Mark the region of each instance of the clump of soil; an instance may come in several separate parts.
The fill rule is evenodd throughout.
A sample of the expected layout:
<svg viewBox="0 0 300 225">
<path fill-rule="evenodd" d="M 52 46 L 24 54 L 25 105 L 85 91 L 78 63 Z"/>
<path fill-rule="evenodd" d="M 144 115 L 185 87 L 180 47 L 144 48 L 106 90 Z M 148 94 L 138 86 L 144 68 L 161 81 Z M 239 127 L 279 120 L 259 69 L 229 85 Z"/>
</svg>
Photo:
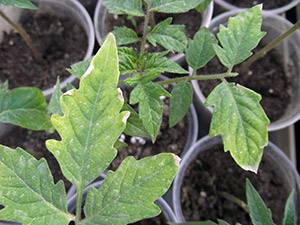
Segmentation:
<svg viewBox="0 0 300 225">
<path fill-rule="evenodd" d="M 118 154 L 116 158 L 110 166 L 110 169 L 115 170 L 127 156 L 133 156 L 137 159 L 143 158 L 147 156 L 152 156 L 164 152 L 170 152 L 179 155 L 183 152 L 187 139 L 188 126 L 188 122 L 186 117 L 173 128 L 169 128 L 168 120 L 169 116 L 169 110 L 168 101 L 166 98 L 164 106 L 163 120 L 160 132 L 155 143 L 148 139 L 133 137 L 125 136 L 125 142 L 129 145 L 123 149 L 119 150 Z"/>
<path fill-rule="evenodd" d="M 14 128 L 8 133 L 0 138 L 0 142 L 1 144 L 9 147 L 14 148 L 20 147 L 25 150 L 32 155 L 37 159 L 44 158 L 47 160 L 48 164 L 54 178 L 54 182 L 58 182 L 59 180 L 63 180 L 65 184 L 67 190 L 70 188 L 71 184 L 63 175 L 61 170 L 57 161 L 50 151 L 48 151 L 45 145 L 45 141 L 49 139 L 55 139 L 60 140 L 58 133 L 51 134 L 46 132 L 37 131 L 33 131 L 25 129 L 18 127 Z"/>
<path fill-rule="evenodd" d="M 0 45 L 0 81 L 9 80 L 11 88 L 22 86 L 34 86 L 44 89 L 49 88 L 54 86 L 58 75 L 62 80 L 70 75 L 65 69 L 75 62 L 82 60 L 85 54 L 87 45 L 87 38 L 83 29 L 71 19 L 67 17 L 59 17 L 45 13 L 26 11 L 21 15 L 20 23 L 31 37 L 35 46 L 41 55 L 44 61 L 43 63 L 39 63 L 35 60 L 31 51 L 20 36 L 16 32 L 4 33 L 3 39 Z"/>
<path fill-rule="evenodd" d="M 257 175 L 253 173 L 242 170 L 233 160 L 229 153 L 225 153 L 221 144 L 200 154 L 197 158 L 189 167 L 184 178 L 181 194 L 181 198 L 183 213 L 187 221 L 191 221 L 224 219 L 230 224 L 235 224 L 238 222 L 244 225 L 251 225 L 250 218 L 248 214 L 239 206 L 231 201 L 224 198 L 224 192 L 233 195 L 246 203 L 245 184 L 246 178 L 249 178 L 264 200 L 266 204 L 272 211 L 275 224 L 280 224 L 284 209 L 285 202 L 289 194 L 287 188 L 284 183 L 283 177 L 278 174 L 278 171 L 273 162 L 269 161 L 265 158 L 262 161 Z"/>
<path fill-rule="evenodd" d="M 263 4 L 263 8 L 266 9 L 273 9 L 281 7 L 288 4 L 292 2 L 292 0 L 255 0 L 256 1 L 250 0 L 242 0 L 244 1 L 238 0 L 226 0 L 226 2 L 227 2 L 238 7 L 244 8 L 248 8 L 254 6 L 258 4 Z"/>
<path fill-rule="evenodd" d="M 283 67 L 282 56 L 275 50 L 273 50 L 264 57 L 252 64 L 250 68 L 246 73 L 241 70 L 241 65 L 234 67 L 234 71 L 239 73 L 238 77 L 227 79 L 228 81 L 235 82 L 251 89 L 262 95 L 262 99 L 261 103 L 268 116 L 272 122 L 281 118 L 290 103 L 291 95 L 290 97 L 291 82 Z M 205 68 L 199 71 L 199 74 L 205 74 L 226 72 L 226 68 L 220 64 L 220 63 L 217 59 L 213 59 Z M 209 81 L 200 81 L 198 82 L 201 89 L 206 97 L 220 81 L 214 80 Z"/>
</svg>

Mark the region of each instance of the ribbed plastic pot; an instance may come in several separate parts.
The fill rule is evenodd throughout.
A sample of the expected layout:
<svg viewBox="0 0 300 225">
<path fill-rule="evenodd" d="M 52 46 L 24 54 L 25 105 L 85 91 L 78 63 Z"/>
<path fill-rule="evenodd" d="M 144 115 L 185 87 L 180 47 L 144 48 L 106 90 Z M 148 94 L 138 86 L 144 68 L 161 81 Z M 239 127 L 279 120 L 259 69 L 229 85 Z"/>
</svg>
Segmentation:
<svg viewBox="0 0 300 225">
<path fill-rule="evenodd" d="M 219 137 L 211 138 L 207 136 L 200 140 L 191 147 L 183 158 L 180 165 L 180 169 L 174 181 L 173 188 L 173 205 L 174 211 L 176 216 L 180 222 L 184 222 L 185 220 L 182 210 L 181 203 L 181 190 L 183 182 L 185 176 L 187 176 L 186 171 L 194 160 L 202 154 L 210 150 L 214 147 L 222 143 L 222 139 Z M 300 211 L 300 182 L 299 175 L 297 171 L 290 160 L 285 156 L 281 149 L 269 142 L 269 145 L 265 148 L 264 153 L 265 160 L 275 167 L 278 175 L 284 181 L 286 188 L 290 191 L 295 190 L 295 199 L 297 214 L 299 219 Z"/>
<path fill-rule="evenodd" d="M 157 200 L 156 203 L 160 208 L 167 222 L 177 223 L 178 221 L 174 213 L 171 208 L 164 199 L 161 198 Z M 76 191 L 73 196 L 68 199 L 68 208 L 69 212 L 73 213 L 76 209 Z M 85 188 L 83 195 L 83 198 L 85 201 L 88 190 L 92 187 L 98 188 L 102 185 L 103 181 L 104 180 L 102 180 L 94 183 Z"/>
<path fill-rule="evenodd" d="M 291 82 L 291 88 L 290 93 L 291 97 L 291 101 L 282 117 L 276 121 L 272 122 L 269 127 L 269 131 L 274 131 L 282 129 L 287 127 L 291 125 L 300 119 L 300 31 L 296 31 L 293 35 L 283 41 L 281 45 L 277 47 L 278 52 L 282 53 L 284 57 L 284 65 L 282 65 L 287 73 Z M 290 28 L 293 24 L 281 16 L 263 12 L 263 30 L 267 32 L 266 37 L 262 41 L 263 44 L 266 44 Z M 195 97 L 196 104 L 201 105 L 201 109 L 203 113 L 200 115 L 208 121 L 211 114 L 211 109 L 206 109 L 203 104 L 206 99 L 197 81 L 192 81 Z M 210 24 L 209 29 L 213 32 L 217 32 L 220 24 L 226 24 L 229 17 L 233 16 L 242 11 L 240 10 L 235 10 L 220 15 L 213 19 Z M 190 76 L 193 71 L 190 67 Z"/>
<path fill-rule="evenodd" d="M 47 12 L 59 16 L 68 16 L 71 18 L 82 27 L 86 35 L 87 39 L 87 44 L 85 56 L 81 60 L 87 59 L 91 57 L 93 52 L 95 40 L 95 36 L 94 27 L 91 19 L 88 13 L 84 7 L 76 0 L 34 0 L 39 6 L 38 12 Z M 8 15 L 12 15 L 11 19 L 15 19 L 17 20 L 19 16 L 14 16 L 23 12 L 21 9 L 17 10 L 8 9 Z M 61 82 L 61 88 L 65 88 L 67 84 L 73 82 L 76 78 L 73 76 L 71 76 Z M 43 92 L 46 97 L 50 97 L 54 91 L 53 87 L 49 87 L 48 89 L 43 90 Z M 3 26 L 4 27 L 0 27 L 0 31 L 1 31 L 8 28 Z"/>
<path fill-rule="evenodd" d="M 281 7 L 267 10 L 264 11 L 275 14 L 280 14 L 285 13 L 285 12 L 299 4 L 300 0 L 294 0 L 289 3 Z M 225 9 L 229 11 L 240 9 L 242 9 L 230 3 L 229 3 L 225 0 L 215 0 L 216 3 Z"/>
<path fill-rule="evenodd" d="M 107 11 L 103 3 L 103 0 L 98 0 L 98 1 L 94 15 L 94 23 L 96 38 L 100 46 L 107 33 L 105 23 L 105 19 L 107 12 Z M 202 19 L 202 27 L 208 27 L 211 21 L 213 13 L 213 2 L 211 2 L 211 3 L 203 14 Z M 170 57 L 171 60 L 176 61 L 180 60 L 185 56 L 182 54 L 175 54 Z"/>
</svg>

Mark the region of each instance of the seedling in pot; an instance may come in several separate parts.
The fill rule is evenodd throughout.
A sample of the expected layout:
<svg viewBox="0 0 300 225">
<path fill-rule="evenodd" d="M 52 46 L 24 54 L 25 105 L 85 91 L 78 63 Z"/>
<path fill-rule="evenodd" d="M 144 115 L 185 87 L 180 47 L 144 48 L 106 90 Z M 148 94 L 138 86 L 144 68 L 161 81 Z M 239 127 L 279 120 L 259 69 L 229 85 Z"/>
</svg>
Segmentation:
<svg viewBox="0 0 300 225">
<path fill-rule="evenodd" d="M 3 11 L 4 10 L 0 10 L 0 17 L 6 21 L 14 30 L 18 32 L 23 39 L 27 45 L 31 50 L 35 58 L 39 63 L 43 62 L 43 60 L 40 54 L 37 49 L 36 49 L 30 36 L 25 30 L 22 26 L 10 19 Z M 20 8 L 28 9 L 33 10 L 37 9 L 37 5 L 33 4 L 31 0 L 0 0 L 0 5 L 3 4 L 3 5 L 14 6 Z"/>
<path fill-rule="evenodd" d="M 243 202 L 242 207 L 246 209 L 249 213 L 253 225 L 275 225 L 272 219 L 272 212 L 267 207 L 257 191 L 253 186 L 247 178 L 246 183 L 246 189 L 247 205 Z M 284 217 L 282 221 L 282 225 L 296 225 L 296 213 L 294 201 L 294 192 L 292 192 L 288 198 L 285 207 L 284 213 Z M 183 223 L 180 225 L 229 225 L 228 223 L 222 220 L 218 220 L 218 222 L 216 223 L 212 221 L 198 222 L 191 222 Z M 236 203 L 236 198 L 232 200 Z M 238 222 L 237 225 L 241 225 Z"/>
<path fill-rule="evenodd" d="M 11 149 L 4 146 L 0 146 L 0 159 L 1 187 L 0 204 L 4 206 L 0 211 L 0 220 L 20 222 L 24 225 L 34 224 L 38 225 L 42 224 L 49 225 L 55 224 L 68 225 L 72 220 L 77 225 L 108 224 L 120 225 L 132 223 L 142 219 L 155 216 L 160 213 L 159 207 L 155 205 L 154 201 L 163 195 L 170 186 L 178 168 L 178 159 L 175 155 L 165 153 L 137 161 L 132 156 L 125 159 L 117 171 L 108 173 L 100 189 L 90 189 L 88 193 L 84 208 L 85 219 L 81 218 L 82 195 L 84 187 L 98 177 L 109 165 L 116 155 L 117 151 L 113 146 L 126 126 L 126 121 L 129 116 L 129 111 L 121 112 L 124 102 L 121 91 L 117 88 L 119 75 L 117 48 L 114 36 L 110 34 L 102 47 L 93 59 L 86 73 L 81 78 L 79 88 L 70 90 L 60 98 L 61 106 L 63 115 L 55 114 L 51 119 L 54 127 L 61 136 L 61 140 L 50 140 L 46 142 L 47 148 L 51 151 L 58 161 L 65 177 L 73 183 L 76 187 L 78 197 L 77 202 L 76 215 L 70 214 L 67 210 L 65 189 L 62 182 L 54 183 L 45 159 L 37 160 L 21 149 Z"/>
</svg>

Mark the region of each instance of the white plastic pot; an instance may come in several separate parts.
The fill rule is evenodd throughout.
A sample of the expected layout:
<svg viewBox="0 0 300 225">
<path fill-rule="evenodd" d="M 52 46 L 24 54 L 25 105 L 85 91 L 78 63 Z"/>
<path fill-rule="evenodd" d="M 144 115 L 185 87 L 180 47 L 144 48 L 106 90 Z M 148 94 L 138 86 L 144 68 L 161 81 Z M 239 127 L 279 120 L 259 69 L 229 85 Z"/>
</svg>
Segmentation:
<svg viewBox="0 0 300 225">
<path fill-rule="evenodd" d="M 190 165 L 202 154 L 221 144 L 223 140 L 219 137 L 211 138 L 206 136 L 193 145 L 188 151 L 181 161 L 179 171 L 174 181 L 173 188 L 173 205 L 174 211 L 176 216 L 180 222 L 186 222 L 182 211 L 181 202 L 181 190 L 183 183 L 184 177 L 189 175 L 186 172 Z M 295 190 L 295 199 L 297 216 L 299 217 L 300 210 L 299 206 L 300 183 L 299 175 L 293 164 L 285 155 L 282 150 L 270 142 L 269 144 L 264 150 L 264 158 L 272 165 L 276 168 L 276 172 L 279 177 L 281 177 L 285 184 L 285 187 L 290 191 Z"/>
<path fill-rule="evenodd" d="M 290 2 L 290 3 L 278 8 L 271 9 L 267 10 L 264 10 L 264 11 L 275 14 L 281 14 L 296 6 L 298 3 L 299 5 L 300 0 L 294 0 Z M 229 11 L 240 9 L 243 9 L 241 8 L 240 8 L 227 2 L 226 0 L 215 0 L 216 3 L 225 9 Z M 268 0 L 270 1 L 272 0 Z"/>
<path fill-rule="evenodd" d="M 81 26 L 86 34 L 87 40 L 86 54 L 82 60 L 87 59 L 91 57 L 93 52 L 95 40 L 95 36 L 93 24 L 91 19 L 88 13 L 84 7 L 76 0 L 35 0 L 35 2 L 39 7 L 37 11 L 46 12 L 59 16 L 68 16 Z M 22 13 L 22 9 L 14 9 L 10 7 L 4 7 L 10 18 L 16 21 L 20 18 L 20 14 Z M 67 84 L 73 82 L 76 78 L 73 76 L 71 76 L 61 82 L 61 87 L 65 88 Z M 42 92 L 46 97 L 50 97 L 54 91 L 54 87 L 50 87 Z M 5 30 L 11 29 L 5 24 L 0 23 L 0 31 L 1 33 Z"/>
<path fill-rule="evenodd" d="M 291 88 L 291 101 L 284 114 L 280 119 L 271 123 L 269 127 L 269 131 L 274 131 L 285 128 L 291 125 L 300 119 L 300 31 L 296 31 L 293 35 L 283 41 L 281 45 L 277 47 L 278 51 L 283 54 L 285 63 L 282 67 L 287 68 L 285 65 L 290 64 L 292 65 L 288 69 L 292 69 L 287 73 L 290 77 L 292 87 Z M 268 32 L 266 36 L 261 43 L 268 43 L 275 38 L 287 30 L 293 25 L 287 20 L 281 16 L 268 13 L 264 11 L 263 16 L 263 30 Z M 196 103 L 200 105 L 203 117 L 208 121 L 211 114 L 211 109 L 205 108 L 203 104 L 206 99 L 197 81 L 193 80 L 192 83 L 195 95 Z M 226 24 L 229 17 L 238 14 L 242 10 L 235 10 L 220 15 L 213 19 L 210 24 L 209 28 L 212 32 L 216 32 L 218 29 L 220 24 Z M 190 75 L 194 72 L 190 67 Z"/>
</svg>

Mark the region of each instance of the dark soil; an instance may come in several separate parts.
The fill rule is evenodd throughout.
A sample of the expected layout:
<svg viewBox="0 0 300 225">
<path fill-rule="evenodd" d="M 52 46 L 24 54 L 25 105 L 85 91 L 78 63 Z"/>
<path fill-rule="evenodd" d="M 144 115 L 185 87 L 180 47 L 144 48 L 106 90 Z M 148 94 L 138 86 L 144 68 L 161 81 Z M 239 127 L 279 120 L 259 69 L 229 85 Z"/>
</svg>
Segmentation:
<svg viewBox="0 0 300 225">
<path fill-rule="evenodd" d="M 45 145 L 45 141 L 49 139 L 60 139 L 57 133 L 52 134 L 45 132 L 40 132 L 27 130 L 22 128 L 16 127 L 4 136 L 0 138 L 0 143 L 6 146 L 13 148 L 21 147 L 36 158 L 39 159 L 44 157 L 47 161 L 55 182 L 62 180 L 64 181 L 67 191 L 71 185 L 69 181 L 64 177 L 57 161 L 50 151 L 48 151 Z"/>
<path fill-rule="evenodd" d="M 98 0 L 79 0 L 79 1 L 87 10 L 91 17 L 95 14 L 94 13 Z"/>
<path fill-rule="evenodd" d="M 235 224 L 238 222 L 244 225 L 251 225 L 250 219 L 247 213 L 238 205 L 222 197 L 222 192 L 233 195 L 246 203 L 245 190 L 245 184 L 246 178 L 249 178 L 264 200 L 273 213 L 273 217 L 275 224 L 281 224 L 281 221 L 284 209 L 285 202 L 289 194 L 287 189 L 284 185 L 284 180 L 279 175 L 277 170 L 271 162 L 264 159 L 261 164 L 257 175 L 253 173 L 242 170 L 233 160 L 231 156 L 223 151 L 223 146 L 220 145 L 200 155 L 190 166 L 186 172 L 187 175 L 184 179 L 182 190 L 182 205 L 183 213 L 187 221 L 191 221 L 224 219 L 230 224 Z"/>
<path fill-rule="evenodd" d="M 235 82 L 251 89 L 262 95 L 262 99 L 261 103 L 268 116 L 272 122 L 278 120 L 285 112 L 290 102 L 291 95 L 290 97 L 291 82 L 289 77 L 285 72 L 283 67 L 283 63 L 279 54 L 274 49 L 264 57 L 253 64 L 248 72 L 241 72 L 241 66 L 236 66 L 233 71 L 240 73 L 238 77 L 227 80 Z M 226 68 L 220 64 L 217 59 L 213 59 L 206 67 L 198 73 L 214 73 L 225 72 Z M 220 81 L 212 80 L 214 81 L 203 81 L 199 82 L 200 87 L 206 97 Z"/>
<path fill-rule="evenodd" d="M 281 7 L 290 3 L 293 0 L 254 0 L 256 1 L 250 0 L 242 0 L 244 1 L 238 0 L 225 0 L 229 3 L 238 7 L 244 8 L 248 8 L 254 6 L 258 4 L 263 4 L 263 8 L 266 9 L 273 9 Z"/>
<path fill-rule="evenodd" d="M 186 117 L 173 128 L 169 128 L 168 122 L 169 114 L 168 99 L 165 100 L 164 109 L 163 120 L 160 133 L 157 138 L 156 142 L 153 144 L 151 140 L 133 137 L 125 136 L 125 142 L 129 145 L 120 151 L 119 149 L 118 155 L 109 168 L 113 170 L 117 169 L 121 162 L 128 156 L 133 156 L 137 159 L 143 158 L 143 157 L 155 155 L 164 152 L 170 152 L 175 154 L 180 155 L 184 149 L 187 140 L 187 136 L 188 122 Z"/>
<path fill-rule="evenodd" d="M 20 36 L 16 32 L 4 33 L 3 41 L 0 45 L 0 81 L 9 80 L 11 88 L 22 86 L 34 86 L 44 89 L 52 87 L 55 83 L 58 75 L 62 79 L 70 76 L 65 69 L 75 62 L 82 60 L 85 54 L 87 45 L 87 38 L 83 29 L 69 18 L 59 18 L 56 16 L 38 12 L 34 13 L 30 11 L 26 11 L 22 16 L 20 22 L 24 29 L 28 32 L 32 39 L 35 46 L 42 56 L 44 63 L 39 63 L 35 60 L 31 51 Z"/>
<path fill-rule="evenodd" d="M 135 225 L 165 225 L 169 224 L 167 223 L 165 218 L 162 213 L 160 215 L 154 218 L 148 219 L 134 223 L 132 224 Z"/>
</svg>

